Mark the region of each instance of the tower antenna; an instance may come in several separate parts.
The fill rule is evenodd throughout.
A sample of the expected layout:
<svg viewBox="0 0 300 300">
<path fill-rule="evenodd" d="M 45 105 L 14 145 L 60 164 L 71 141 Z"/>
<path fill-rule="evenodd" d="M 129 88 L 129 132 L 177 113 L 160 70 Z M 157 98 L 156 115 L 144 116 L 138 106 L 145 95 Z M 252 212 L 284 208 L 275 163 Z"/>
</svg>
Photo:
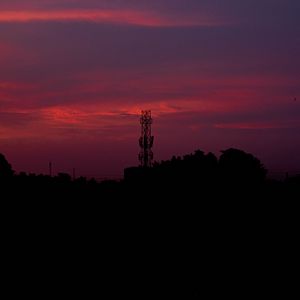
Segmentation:
<svg viewBox="0 0 300 300">
<path fill-rule="evenodd" d="M 145 168 L 148 168 L 152 166 L 153 154 L 152 150 L 154 139 L 154 138 L 151 134 L 151 127 L 153 120 L 151 116 L 151 110 L 143 110 L 141 114 L 140 120 L 141 128 L 141 136 L 139 140 L 139 144 L 141 149 L 139 155 L 139 157 L 140 165 Z"/>
</svg>

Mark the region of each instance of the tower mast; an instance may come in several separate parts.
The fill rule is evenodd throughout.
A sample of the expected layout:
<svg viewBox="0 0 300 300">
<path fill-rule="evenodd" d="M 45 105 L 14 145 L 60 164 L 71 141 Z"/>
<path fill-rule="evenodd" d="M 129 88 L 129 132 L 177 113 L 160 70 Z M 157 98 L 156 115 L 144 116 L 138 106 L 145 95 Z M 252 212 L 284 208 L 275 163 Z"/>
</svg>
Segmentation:
<svg viewBox="0 0 300 300">
<path fill-rule="evenodd" d="M 145 168 L 148 168 L 152 166 L 153 154 L 152 150 L 154 138 L 151 134 L 151 127 L 153 120 L 151 116 L 151 111 L 149 110 L 144 110 L 146 111 L 142 111 L 140 119 L 141 129 L 141 136 L 139 140 L 139 144 L 141 149 L 139 155 L 139 157 L 140 165 Z"/>
</svg>

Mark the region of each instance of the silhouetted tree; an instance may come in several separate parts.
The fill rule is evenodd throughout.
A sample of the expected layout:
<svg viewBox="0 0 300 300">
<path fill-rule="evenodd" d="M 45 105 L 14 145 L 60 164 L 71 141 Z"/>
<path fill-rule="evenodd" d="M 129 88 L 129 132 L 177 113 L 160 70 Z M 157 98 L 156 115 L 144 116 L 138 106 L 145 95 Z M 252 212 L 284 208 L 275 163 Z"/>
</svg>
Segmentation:
<svg viewBox="0 0 300 300">
<path fill-rule="evenodd" d="M 58 173 L 57 178 L 60 182 L 66 183 L 70 183 L 72 179 L 70 175 L 68 173 L 64 173 L 60 172 L 62 173 Z"/>
<path fill-rule="evenodd" d="M 244 184 L 256 184 L 261 183 L 265 181 L 267 172 L 260 160 L 252 155 L 241 150 L 231 148 L 221 152 L 222 154 L 219 160 L 219 167 L 221 179 L 227 183 Z"/>
<path fill-rule="evenodd" d="M 13 169 L 12 171 L 12 166 L 9 164 L 4 155 L 0 153 L 0 178 L 5 178 L 12 177 L 14 173 Z"/>
</svg>

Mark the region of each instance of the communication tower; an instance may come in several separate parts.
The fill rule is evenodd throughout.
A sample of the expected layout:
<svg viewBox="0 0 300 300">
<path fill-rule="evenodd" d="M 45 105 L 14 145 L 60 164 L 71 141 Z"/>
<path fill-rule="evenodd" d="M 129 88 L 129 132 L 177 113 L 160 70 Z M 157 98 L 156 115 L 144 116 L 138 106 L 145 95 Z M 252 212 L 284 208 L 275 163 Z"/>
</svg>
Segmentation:
<svg viewBox="0 0 300 300">
<path fill-rule="evenodd" d="M 151 127 L 153 120 L 151 116 L 151 111 L 149 110 L 144 110 L 146 111 L 142 111 L 140 119 L 141 129 L 141 136 L 139 140 L 139 144 L 141 149 L 139 156 L 140 165 L 145 168 L 148 168 L 152 166 L 153 154 L 152 150 L 154 139 L 154 138 L 151 134 Z"/>
</svg>

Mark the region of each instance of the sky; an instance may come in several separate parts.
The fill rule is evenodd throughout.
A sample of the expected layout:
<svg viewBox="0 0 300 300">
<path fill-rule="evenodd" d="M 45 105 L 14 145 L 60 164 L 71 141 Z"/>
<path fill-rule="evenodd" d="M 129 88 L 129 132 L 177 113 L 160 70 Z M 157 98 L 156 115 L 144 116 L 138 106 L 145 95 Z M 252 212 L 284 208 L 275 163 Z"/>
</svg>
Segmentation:
<svg viewBox="0 0 300 300">
<path fill-rule="evenodd" d="M 68 0 L 0 0 L 0 149 L 16 171 L 48 173 L 48 161 L 52 161 L 54 172 L 71 172 L 74 167 L 78 175 L 101 177 L 121 176 L 125 167 L 137 165 L 139 148 L 138 141 L 140 133 L 139 115 L 141 110 L 150 109 L 153 115 L 154 159 L 158 161 L 167 159 L 174 155 L 184 155 L 198 149 L 220 155 L 220 151 L 232 147 L 244 150 L 257 156 L 271 172 L 300 172 L 300 0 Z"/>
</svg>

